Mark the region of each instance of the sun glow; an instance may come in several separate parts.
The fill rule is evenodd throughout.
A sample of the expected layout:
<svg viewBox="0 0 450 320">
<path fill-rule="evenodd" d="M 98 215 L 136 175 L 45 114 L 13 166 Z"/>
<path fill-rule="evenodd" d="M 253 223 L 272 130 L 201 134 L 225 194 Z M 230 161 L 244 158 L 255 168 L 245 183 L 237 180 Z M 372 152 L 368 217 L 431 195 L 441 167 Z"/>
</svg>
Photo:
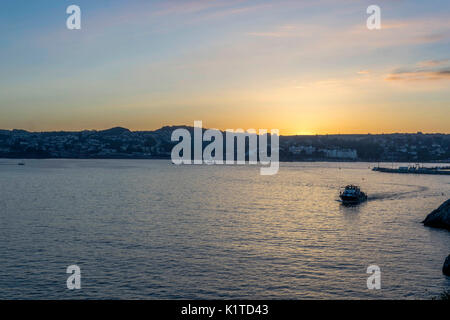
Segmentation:
<svg viewBox="0 0 450 320">
<path fill-rule="evenodd" d="M 288 131 L 284 134 L 289 135 L 316 135 L 316 133 L 311 131 L 301 130 L 297 131 L 295 131 L 293 132 Z"/>
</svg>

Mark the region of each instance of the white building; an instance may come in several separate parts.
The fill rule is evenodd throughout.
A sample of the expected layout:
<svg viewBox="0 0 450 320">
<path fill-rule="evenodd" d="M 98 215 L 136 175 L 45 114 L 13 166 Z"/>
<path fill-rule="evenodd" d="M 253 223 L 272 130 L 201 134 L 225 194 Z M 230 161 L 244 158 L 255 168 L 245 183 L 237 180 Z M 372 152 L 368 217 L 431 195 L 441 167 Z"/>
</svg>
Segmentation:
<svg viewBox="0 0 450 320">
<path fill-rule="evenodd" d="M 289 152 L 293 154 L 300 154 L 304 152 L 305 153 L 308 155 L 309 155 L 313 154 L 316 150 L 316 148 L 311 146 L 292 146 L 290 147 L 289 148 Z"/>
<path fill-rule="evenodd" d="M 357 159 L 357 151 L 354 149 L 340 149 L 342 150 L 336 149 L 327 149 L 322 151 L 326 152 L 325 153 L 326 157 L 333 158 L 346 159 L 350 159 L 354 160 Z"/>
</svg>

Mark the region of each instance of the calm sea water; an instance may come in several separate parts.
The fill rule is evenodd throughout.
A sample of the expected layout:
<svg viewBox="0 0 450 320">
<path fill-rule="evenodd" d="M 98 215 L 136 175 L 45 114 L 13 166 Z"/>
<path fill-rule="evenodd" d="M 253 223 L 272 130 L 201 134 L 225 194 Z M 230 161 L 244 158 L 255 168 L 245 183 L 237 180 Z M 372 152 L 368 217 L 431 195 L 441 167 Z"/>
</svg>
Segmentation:
<svg viewBox="0 0 450 320">
<path fill-rule="evenodd" d="M 350 299 L 384 298 L 393 299 L 428 299 L 450 288 L 450 279 L 442 275 L 441 267 L 450 250 L 450 232 L 425 227 L 420 223 L 428 213 L 450 197 L 450 176 L 436 176 L 387 174 L 369 171 L 370 163 L 284 163 L 276 176 L 260 176 L 258 166 L 175 166 L 166 161 L 128 160 L 27 160 L 25 166 L 17 166 L 15 160 L 0 160 L 0 299 L 55 299 L 85 298 L 132 299 Z M 369 201 L 357 207 L 344 207 L 337 201 L 339 187 L 350 183 L 359 184 L 369 195 Z M 76 263 L 81 269 L 81 290 L 67 290 L 66 285 L 66 267 Z M 381 290 L 368 290 L 366 268 L 373 263 L 381 268 Z"/>
</svg>

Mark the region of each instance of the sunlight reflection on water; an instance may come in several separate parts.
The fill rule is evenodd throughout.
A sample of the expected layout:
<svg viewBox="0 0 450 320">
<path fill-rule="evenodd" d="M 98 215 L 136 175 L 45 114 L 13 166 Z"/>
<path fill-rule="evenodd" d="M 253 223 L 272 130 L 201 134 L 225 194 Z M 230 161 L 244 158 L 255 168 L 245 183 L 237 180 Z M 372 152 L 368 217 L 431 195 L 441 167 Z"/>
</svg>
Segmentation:
<svg viewBox="0 0 450 320">
<path fill-rule="evenodd" d="M 0 166 L 0 298 L 20 298 L 59 299 L 64 298 L 189 299 L 239 298 L 250 299 L 300 299 L 431 298 L 450 286 L 450 280 L 441 274 L 442 263 L 449 252 L 450 233 L 425 227 L 420 222 L 432 210 L 449 198 L 449 176 L 400 175 L 371 172 L 369 163 L 283 163 L 276 176 L 260 176 L 257 166 L 175 166 L 165 161 L 125 160 L 26 160 L 26 166 Z M 339 187 L 350 183 L 359 184 L 369 196 L 369 201 L 358 206 L 344 207 L 337 201 Z M 82 289 L 77 291 L 66 290 L 66 266 L 78 264 L 82 271 Z M 382 273 L 382 290 L 371 291 L 366 288 L 366 268 L 372 264 L 380 265 Z"/>
</svg>

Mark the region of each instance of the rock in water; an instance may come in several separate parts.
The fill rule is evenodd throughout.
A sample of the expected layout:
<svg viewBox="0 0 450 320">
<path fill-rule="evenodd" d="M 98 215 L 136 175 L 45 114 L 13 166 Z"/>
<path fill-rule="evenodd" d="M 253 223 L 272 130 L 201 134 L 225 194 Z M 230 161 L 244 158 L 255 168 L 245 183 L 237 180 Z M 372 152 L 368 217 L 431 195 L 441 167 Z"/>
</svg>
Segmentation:
<svg viewBox="0 0 450 320">
<path fill-rule="evenodd" d="M 446 201 L 440 206 L 440 207 L 433 211 L 427 216 L 423 222 L 425 226 L 427 226 L 439 228 L 444 228 L 450 230 L 450 199 Z"/>
<path fill-rule="evenodd" d="M 450 254 L 446 259 L 444 263 L 443 268 L 442 270 L 445 275 L 450 276 Z"/>
</svg>

